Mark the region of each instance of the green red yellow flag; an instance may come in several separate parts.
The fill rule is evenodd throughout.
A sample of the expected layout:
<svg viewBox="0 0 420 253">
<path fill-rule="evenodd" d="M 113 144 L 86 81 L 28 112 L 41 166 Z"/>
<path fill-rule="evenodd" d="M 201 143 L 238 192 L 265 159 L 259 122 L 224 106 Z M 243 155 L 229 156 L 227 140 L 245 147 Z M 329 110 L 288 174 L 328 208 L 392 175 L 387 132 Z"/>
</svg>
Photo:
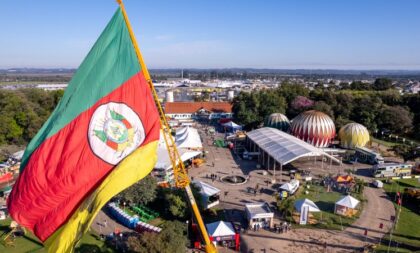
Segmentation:
<svg viewBox="0 0 420 253">
<path fill-rule="evenodd" d="M 49 252 L 68 252 L 74 249 L 75 244 L 89 227 L 95 216 L 110 198 L 149 174 L 157 160 L 156 151 L 160 128 L 159 117 L 154 100 L 147 81 L 144 76 L 121 8 L 118 9 L 80 66 L 70 82 L 63 97 L 50 117 L 27 147 L 22 162 L 20 175 L 8 199 L 8 206 L 10 214 L 18 223 L 28 228 L 42 241 L 49 245 Z"/>
</svg>

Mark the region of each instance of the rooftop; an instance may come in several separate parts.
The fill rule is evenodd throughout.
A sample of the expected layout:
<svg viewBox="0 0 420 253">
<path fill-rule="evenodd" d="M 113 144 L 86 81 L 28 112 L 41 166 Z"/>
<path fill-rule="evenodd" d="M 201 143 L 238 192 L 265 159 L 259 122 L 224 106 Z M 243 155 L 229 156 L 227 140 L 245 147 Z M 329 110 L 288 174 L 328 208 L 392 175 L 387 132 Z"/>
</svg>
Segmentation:
<svg viewBox="0 0 420 253">
<path fill-rule="evenodd" d="M 215 112 L 220 112 L 231 113 L 232 111 L 232 105 L 228 102 L 168 102 L 166 103 L 165 104 L 165 113 L 169 114 L 180 113 L 194 113 L 201 109 L 204 109 L 208 111 Z"/>
<path fill-rule="evenodd" d="M 251 215 L 267 213 L 272 213 L 272 212 L 267 203 L 252 203 L 250 204 L 246 204 L 245 206 L 248 211 Z"/>
<path fill-rule="evenodd" d="M 283 165 L 293 161 L 299 158 L 307 156 L 320 156 L 324 155 L 339 163 L 340 161 L 328 154 L 324 152 L 324 151 L 293 136 L 284 132 L 274 128 L 264 127 L 247 133 L 248 138 L 251 140 L 263 150 L 267 153 L 278 162 Z"/>
</svg>

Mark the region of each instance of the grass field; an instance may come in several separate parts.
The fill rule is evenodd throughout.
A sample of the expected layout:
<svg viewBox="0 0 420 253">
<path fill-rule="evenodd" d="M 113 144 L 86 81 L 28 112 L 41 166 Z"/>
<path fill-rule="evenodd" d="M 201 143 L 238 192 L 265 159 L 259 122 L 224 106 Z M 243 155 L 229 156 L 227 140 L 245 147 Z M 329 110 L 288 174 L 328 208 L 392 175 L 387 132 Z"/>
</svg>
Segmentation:
<svg viewBox="0 0 420 253">
<path fill-rule="evenodd" d="M 403 203 L 399 217 L 398 222 L 392 237 L 392 240 L 398 242 L 403 248 L 405 243 L 409 247 L 417 247 L 420 252 L 420 204 L 418 200 L 409 199 L 403 197 Z M 401 180 L 396 180 L 389 184 L 384 183 L 384 188 L 387 193 L 391 198 L 393 200 L 395 197 L 397 191 L 403 192 L 405 188 L 410 187 L 415 187 L 420 188 L 420 184 L 418 179 L 403 179 Z M 400 208 L 398 205 L 394 204 L 396 208 Z M 389 239 L 389 235 L 385 238 Z"/>
<path fill-rule="evenodd" d="M 383 140 L 377 139 L 372 137 L 372 141 L 380 144 L 387 147 L 391 147 L 390 148 L 398 144 L 399 143 L 385 141 Z"/>
<path fill-rule="evenodd" d="M 318 213 L 312 213 L 315 218 L 317 219 L 318 223 L 313 225 L 306 225 L 306 227 L 341 230 L 350 225 L 357 219 L 357 216 L 350 218 L 335 214 L 334 212 L 335 202 L 339 200 L 343 195 L 343 194 L 333 191 L 328 193 L 323 186 L 314 185 L 310 185 L 310 189 L 301 189 L 293 198 L 292 204 L 290 208 L 294 210 L 294 201 L 300 199 L 307 198 L 313 201 L 319 208 L 322 211 Z M 352 196 L 360 200 L 361 200 L 361 196 L 358 194 L 352 194 Z M 363 206 L 362 201 L 360 205 L 359 203 L 359 208 Z M 305 191 L 308 191 L 308 194 L 305 194 Z M 360 209 L 359 213 L 362 211 Z"/>
<path fill-rule="evenodd" d="M 9 230 L 10 219 L 5 219 L 7 220 L 0 221 L 0 252 L 5 253 L 24 253 L 28 252 L 39 253 L 45 253 L 48 251 L 43 246 L 41 242 L 31 233 L 27 232 L 25 236 L 14 239 L 13 246 L 6 246 L 4 239 L 6 234 Z M 95 233 L 89 232 L 85 235 L 84 235 L 75 252 L 83 253 L 100 252 L 97 250 L 101 249 L 101 252 L 114 252 L 107 247 L 103 241 L 97 239 L 98 237 Z"/>
</svg>

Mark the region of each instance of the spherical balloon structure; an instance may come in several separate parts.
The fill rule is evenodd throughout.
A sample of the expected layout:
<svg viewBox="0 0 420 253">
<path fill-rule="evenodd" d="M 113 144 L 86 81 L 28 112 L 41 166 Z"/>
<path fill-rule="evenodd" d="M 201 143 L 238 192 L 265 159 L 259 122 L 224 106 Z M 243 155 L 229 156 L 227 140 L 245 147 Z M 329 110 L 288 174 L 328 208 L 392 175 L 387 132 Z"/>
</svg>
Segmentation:
<svg viewBox="0 0 420 253">
<path fill-rule="evenodd" d="M 370 138 L 369 132 L 368 132 L 367 128 L 360 124 L 356 123 L 349 123 L 342 127 L 339 131 L 340 146 L 344 148 L 350 148 L 361 147 L 365 146 L 368 142 Z"/>
<path fill-rule="evenodd" d="M 288 118 L 283 114 L 279 113 L 273 113 L 267 118 L 265 124 L 263 124 L 267 127 L 270 127 L 278 129 L 282 131 L 286 132 L 289 130 L 290 126 L 290 122 Z"/>
<path fill-rule="evenodd" d="M 305 111 L 294 118 L 291 124 L 291 134 L 300 139 L 313 145 L 317 147 L 327 147 L 331 142 L 334 138 L 336 133 L 334 123 L 331 118 L 327 115 L 325 113 L 313 110 Z"/>
</svg>

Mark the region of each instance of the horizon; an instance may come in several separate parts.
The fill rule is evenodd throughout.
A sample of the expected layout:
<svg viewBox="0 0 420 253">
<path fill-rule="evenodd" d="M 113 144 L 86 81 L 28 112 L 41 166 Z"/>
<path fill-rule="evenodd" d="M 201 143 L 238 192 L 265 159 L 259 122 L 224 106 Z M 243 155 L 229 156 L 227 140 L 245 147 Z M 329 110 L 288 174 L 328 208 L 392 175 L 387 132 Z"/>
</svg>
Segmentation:
<svg viewBox="0 0 420 253">
<path fill-rule="evenodd" d="M 148 67 L 148 70 L 152 71 L 161 70 L 168 70 L 179 71 L 184 70 L 203 71 L 214 70 L 218 71 L 229 70 L 257 70 L 265 71 L 263 70 L 270 71 L 341 71 L 358 72 L 356 71 L 363 72 L 420 72 L 420 68 L 418 69 L 385 69 L 387 68 L 382 69 L 378 68 L 367 69 L 335 68 L 258 68 L 246 67 L 248 68 L 242 67 L 225 67 L 219 68 L 215 67 L 207 68 L 198 68 L 190 67 L 192 68 L 179 67 L 157 68 L 152 68 Z M 9 68 L 0 68 L 0 71 L 21 70 L 56 70 L 73 71 L 77 71 L 78 67 L 45 67 L 47 68 L 39 67 L 11 67 Z"/>
<path fill-rule="evenodd" d="M 133 0 L 125 0 L 125 5 L 141 50 L 149 69 L 261 69 L 284 70 L 338 70 L 361 71 L 420 71 L 420 32 L 416 25 L 420 23 L 420 18 L 416 13 L 420 6 L 420 2 L 414 1 L 395 2 L 371 1 L 345 1 L 339 2 L 319 1 L 315 2 L 302 0 L 295 2 L 284 2 L 268 1 L 263 4 L 254 1 L 208 2 L 149 2 L 141 4 Z M 6 9 L 0 19 L 7 25 L 3 32 L 6 36 L 0 41 L 0 69 L 20 68 L 67 69 L 76 69 L 95 42 L 119 5 L 111 1 L 73 1 L 69 3 L 49 1 L 33 3 L 25 0 L 25 4 L 10 1 L 6 2 L 1 6 Z"/>
</svg>

